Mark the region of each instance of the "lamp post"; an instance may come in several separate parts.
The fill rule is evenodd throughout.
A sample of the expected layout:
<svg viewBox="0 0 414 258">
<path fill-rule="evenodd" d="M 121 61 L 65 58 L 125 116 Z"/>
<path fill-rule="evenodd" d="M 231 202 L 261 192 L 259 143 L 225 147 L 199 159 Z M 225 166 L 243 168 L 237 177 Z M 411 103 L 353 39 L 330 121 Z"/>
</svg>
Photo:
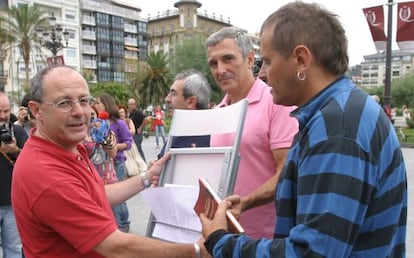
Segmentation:
<svg viewBox="0 0 414 258">
<path fill-rule="evenodd" d="M 17 70 L 16 75 L 17 73 L 17 97 L 18 105 L 20 105 L 20 87 L 21 89 L 20 84 L 20 60 L 17 60 L 16 62 Z"/>
<path fill-rule="evenodd" d="M 386 67 L 385 76 L 384 95 L 384 99 L 383 104 L 389 107 L 390 107 L 391 101 L 391 86 L 392 54 L 392 12 L 393 0 L 388 0 L 388 21 L 387 34 L 386 55 Z"/>
<path fill-rule="evenodd" d="M 36 30 L 40 44 L 48 49 L 52 52 L 53 56 L 56 56 L 59 51 L 64 48 L 68 47 L 69 33 L 67 30 L 63 31 L 62 25 L 56 23 L 56 18 L 52 12 L 49 17 L 49 21 L 50 27 L 46 29 L 44 28 L 37 28 Z"/>
</svg>

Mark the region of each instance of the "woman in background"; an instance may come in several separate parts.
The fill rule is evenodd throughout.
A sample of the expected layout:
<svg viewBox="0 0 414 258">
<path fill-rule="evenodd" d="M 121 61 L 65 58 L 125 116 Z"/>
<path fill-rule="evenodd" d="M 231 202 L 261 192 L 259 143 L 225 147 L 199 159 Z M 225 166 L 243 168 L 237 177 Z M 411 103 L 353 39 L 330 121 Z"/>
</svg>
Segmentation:
<svg viewBox="0 0 414 258">
<path fill-rule="evenodd" d="M 127 125 L 120 117 L 118 108 L 114 101 L 110 95 L 105 93 L 101 93 L 97 98 L 95 104 L 96 109 L 98 112 L 105 111 L 109 113 L 110 129 L 115 135 L 117 142 L 117 153 L 114 159 L 115 170 L 117 175 L 118 180 L 121 181 L 126 178 L 126 174 L 125 163 L 126 157 L 123 152 L 131 148 L 132 138 Z M 129 232 L 129 214 L 126 202 L 124 202 L 117 206 L 113 207 L 115 216 L 117 220 L 119 229 L 124 232 Z"/>
<path fill-rule="evenodd" d="M 134 136 L 136 129 L 135 131 L 135 126 L 132 120 L 126 116 L 127 114 L 127 109 L 125 105 L 121 104 L 118 105 L 118 106 L 120 117 L 123 121 L 124 120 L 128 127 L 129 131 L 133 137 L 133 134 Z"/>
<path fill-rule="evenodd" d="M 126 157 L 125 166 L 126 164 L 126 175 L 127 177 L 136 175 L 141 172 L 145 171 L 149 168 L 148 167 L 146 163 L 142 158 L 142 157 L 139 152 L 135 142 L 133 141 L 131 144 L 131 148 L 128 150 L 124 151 L 124 153 Z M 121 119 L 124 120 L 128 127 L 131 135 L 132 137 L 135 133 L 135 126 L 132 120 L 126 116 L 127 112 L 126 113 L 127 109 L 123 104 L 119 104 L 118 106 Z"/>
</svg>

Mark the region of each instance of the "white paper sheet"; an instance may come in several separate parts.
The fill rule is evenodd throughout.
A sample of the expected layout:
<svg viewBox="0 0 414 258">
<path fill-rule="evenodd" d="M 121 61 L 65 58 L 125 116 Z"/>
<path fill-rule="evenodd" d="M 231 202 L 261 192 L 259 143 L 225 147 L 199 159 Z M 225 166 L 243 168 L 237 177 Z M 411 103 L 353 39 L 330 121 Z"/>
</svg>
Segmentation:
<svg viewBox="0 0 414 258">
<path fill-rule="evenodd" d="M 195 186 L 187 185 L 173 185 L 168 184 L 164 187 L 149 188 L 142 192 L 141 193 L 145 201 L 151 210 L 157 222 L 155 225 L 152 236 L 169 241 L 181 243 L 195 243 L 201 236 L 201 224 L 199 218 L 193 209 L 198 196 L 199 188 Z"/>
</svg>

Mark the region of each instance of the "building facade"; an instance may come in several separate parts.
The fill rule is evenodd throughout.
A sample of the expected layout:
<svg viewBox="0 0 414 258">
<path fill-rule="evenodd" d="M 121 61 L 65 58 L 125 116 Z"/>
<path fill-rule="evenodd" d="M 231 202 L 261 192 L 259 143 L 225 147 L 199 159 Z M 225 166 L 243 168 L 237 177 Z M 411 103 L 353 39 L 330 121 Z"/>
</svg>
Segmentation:
<svg viewBox="0 0 414 258">
<path fill-rule="evenodd" d="M 200 36 L 204 38 L 223 27 L 232 25 L 229 18 L 224 19 L 222 15 L 218 15 L 200 9 L 202 3 L 192 0 L 180 0 L 174 3 L 174 9 L 165 11 L 154 16 L 141 17 L 141 9 L 137 6 L 123 3 L 122 0 L 0 0 L 2 5 L 15 6 L 21 4 L 36 5 L 47 14 L 56 16 L 56 23 L 69 32 L 68 46 L 58 51 L 57 55 L 63 56 L 66 65 L 70 66 L 81 72 L 90 83 L 107 81 L 128 82 L 128 73 L 134 73 L 144 63 L 149 52 L 155 51 L 172 52 L 176 46 L 185 40 Z M 0 89 L 18 96 L 13 104 L 16 108 L 24 94 L 25 74 L 25 66 L 19 50 L 16 45 L 9 51 L 0 51 Z M 31 78 L 40 70 L 47 66 L 47 58 L 54 56 L 51 51 L 44 47 L 37 51 L 34 47 L 30 58 L 29 77 Z M 259 55 L 258 36 L 250 35 L 254 44 L 257 58 Z"/>
<path fill-rule="evenodd" d="M 126 82 L 126 73 L 130 72 L 134 72 L 140 60 L 144 60 L 147 55 L 147 20 L 140 17 L 141 9 L 115 1 L 80 0 L 81 24 L 81 47 L 80 45 L 82 71 L 90 82 L 103 82 L 107 81 Z"/>
<path fill-rule="evenodd" d="M 155 52 L 162 51 L 167 54 L 174 51 L 176 44 L 179 44 L 185 40 L 197 37 L 206 38 L 207 36 L 225 26 L 231 26 L 230 19 L 223 19 L 222 15 L 216 17 L 215 13 L 209 15 L 206 10 L 205 12 L 199 11 L 199 8 L 203 5 L 199 2 L 194 0 L 180 0 L 174 4 L 175 9 L 171 10 L 167 10 L 154 16 L 148 16 L 148 52 Z"/>
<path fill-rule="evenodd" d="M 67 47 L 58 51 L 57 55 L 62 55 L 66 64 L 78 70 L 80 69 L 79 56 L 79 0 L 73 0 L 9 0 L 8 6 L 29 5 L 35 5 L 46 14 L 56 16 L 56 23 L 62 26 L 69 34 L 69 43 Z M 0 77 L 0 86 L 5 81 L 2 89 L 10 94 L 12 102 L 12 111 L 15 111 L 19 105 L 22 98 L 23 98 L 26 81 L 26 69 L 23 58 L 16 44 L 3 51 L 3 62 L 0 62 L 3 68 L 3 73 L 7 77 Z M 28 67 L 29 73 L 29 78 L 31 78 L 40 70 L 47 66 L 47 58 L 53 56 L 52 52 L 46 48 L 42 47 L 38 44 L 33 44 L 30 55 L 30 62 Z"/>
<path fill-rule="evenodd" d="M 383 86 L 385 82 L 386 62 L 385 63 L 386 56 L 385 51 L 384 53 L 380 53 L 369 55 L 364 56 L 364 60 L 361 64 L 361 83 L 360 85 L 366 88 L 371 88 Z M 403 52 L 398 50 L 393 50 L 392 55 L 391 80 L 399 78 L 405 75 L 410 74 L 414 72 L 414 53 L 407 52 Z"/>
</svg>

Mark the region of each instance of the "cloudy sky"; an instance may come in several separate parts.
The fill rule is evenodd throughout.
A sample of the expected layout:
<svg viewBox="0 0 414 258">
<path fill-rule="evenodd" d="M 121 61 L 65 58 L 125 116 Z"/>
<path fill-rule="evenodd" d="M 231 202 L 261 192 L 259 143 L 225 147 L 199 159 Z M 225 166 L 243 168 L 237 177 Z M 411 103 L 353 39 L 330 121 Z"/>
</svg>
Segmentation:
<svg viewBox="0 0 414 258">
<path fill-rule="evenodd" d="M 314 2 L 319 3 L 335 13 L 339 15 L 340 19 L 344 26 L 349 40 L 349 52 L 351 65 L 360 64 L 363 60 L 363 55 L 373 54 L 376 53 L 375 47 L 370 34 L 368 26 L 363 13 L 362 8 L 371 7 L 380 5 L 384 5 L 384 16 L 387 17 L 388 6 L 386 5 L 389 0 L 324 0 L 306 1 L 303 2 Z M 261 24 L 268 15 L 281 6 L 292 1 L 280 0 L 275 1 L 263 0 L 248 1 L 226 0 L 198 0 L 202 5 L 199 11 L 203 12 L 206 10 L 208 14 L 215 14 L 218 18 L 221 14 L 224 19 L 229 18 L 232 25 L 247 29 L 251 34 L 259 31 Z M 149 13 L 152 16 L 157 15 L 157 12 L 161 12 L 175 9 L 174 4 L 177 0 L 124 0 L 122 1 L 129 2 L 142 9 L 142 17 L 147 18 Z M 394 3 L 393 10 L 394 26 L 395 22 L 397 5 Z M 394 40 L 392 45 L 393 49 L 397 49 L 397 45 Z M 395 27 L 393 30 L 393 38 L 395 38 Z"/>
</svg>

